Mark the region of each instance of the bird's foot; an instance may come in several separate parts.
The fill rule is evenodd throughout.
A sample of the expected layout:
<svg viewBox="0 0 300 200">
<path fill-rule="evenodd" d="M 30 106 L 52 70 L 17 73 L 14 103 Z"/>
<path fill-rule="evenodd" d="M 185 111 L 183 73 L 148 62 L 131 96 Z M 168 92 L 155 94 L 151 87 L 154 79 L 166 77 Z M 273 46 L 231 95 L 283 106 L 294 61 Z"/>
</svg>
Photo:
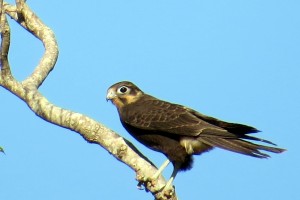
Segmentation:
<svg viewBox="0 0 300 200">
<path fill-rule="evenodd" d="M 156 176 L 152 177 L 149 177 L 145 178 L 144 183 L 147 184 L 148 187 L 155 187 L 156 186 L 158 181 L 158 177 L 154 177 Z M 158 191 L 161 189 L 156 190 Z"/>
<path fill-rule="evenodd" d="M 155 193 L 162 192 L 160 191 L 164 190 L 165 186 L 157 188 L 159 187 L 157 187 L 159 176 L 157 177 L 158 176 L 154 176 L 150 177 L 143 177 L 142 181 L 140 178 L 138 185 L 137 184 L 137 188 L 141 190 L 145 189 L 147 191 L 149 190 L 146 188 L 155 188 L 154 191 Z"/>
<path fill-rule="evenodd" d="M 172 186 L 168 186 L 166 185 L 160 189 L 160 193 L 158 199 L 160 199 L 164 200 L 169 199 L 173 197 L 175 193 L 175 188 Z"/>
<path fill-rule="evenodd" d="M 162 192 L 164 195 L 168 195 L 172 196 L 175 190 L 175 188 L 172 184 L 172 180 L 169 180 L 166 185 L 161 189 L 163 189 Z"/>
<path fill-rule="evenodd" d="M 147 193 L 148 191 L 147 187 L 148 188 L 152 188 L 156 186 L 155 185 L 157 184 L 157 181 L 159 177 L 151 176 L 150 177 L 140 173 L 137 173 L 136 180 L 138 181 L 137 188 L 137 189 L 141 190 L 145 189 Z M 160 190 L 156 191 L 159 192 L 159 191 Z"/>
</svg>

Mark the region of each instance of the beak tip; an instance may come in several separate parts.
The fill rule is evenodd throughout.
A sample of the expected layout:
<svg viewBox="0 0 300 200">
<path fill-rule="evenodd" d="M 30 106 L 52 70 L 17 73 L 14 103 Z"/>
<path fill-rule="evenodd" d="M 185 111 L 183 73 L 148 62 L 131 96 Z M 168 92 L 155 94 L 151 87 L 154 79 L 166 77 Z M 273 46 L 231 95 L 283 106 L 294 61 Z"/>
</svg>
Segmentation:
<svg viewBox="0 0 300 200">
<path fill-rule="evenodd" d="M 107 102 L 111 100 L 116 96 L 112 91 L 108 91 L 108 92 L 106 96 L 106 100 Z"/>
</svg>

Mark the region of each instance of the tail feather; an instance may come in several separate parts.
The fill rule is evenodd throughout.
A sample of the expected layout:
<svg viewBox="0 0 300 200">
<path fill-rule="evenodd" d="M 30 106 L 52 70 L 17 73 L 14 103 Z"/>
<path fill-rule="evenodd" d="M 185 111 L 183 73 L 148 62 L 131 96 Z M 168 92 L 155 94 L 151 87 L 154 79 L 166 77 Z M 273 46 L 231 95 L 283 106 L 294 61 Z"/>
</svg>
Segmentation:
<svg viewBox="0 0 300 200">
<path fill-rule="evenodd" d="M 254 157 L 261 158 L 266 158 L 270 157 L 269 155 L 260 151 L 261 150 L 270 152 L 275 153 L 280 153 L 286 150 L 280 148 L 272 147 L 256 144 L 237 138 L 224 138 L 208 136 L 209 137 L 205 136 L 203 137 L 199 137 L 198 139 L 202 142 L 214 147 L 216 147 L 231 151 L 242 154 Z M 258 140 L 261 141 L 263 140 Z"/>
<path fill-rule="evenodd" d="M 266 158 L 270 156 L 266 154 L 259 151 L 257 148 L 253 148 L 251 145 L 241 144 L 240 143 L 241 140 L 231 139 L 229 140 L 220 138 L 216 139 L 214 138 L 210 138 L 206 137 L 208 138 L 201 138 L 201 141 L 210 145 L 216 147 L 231 151 L 242 154 L 247 155 L 254 157 L 261 158 Z"/>
<path fill-rule="evenodd" d="M 258 141 L 270 144 L 276 146 L 276 144 L 275 144 L 270 141 L 263 139 L 251 136 L 247 135 L 243 135 L 242 138 L 245 139 Z"/>
</svg>

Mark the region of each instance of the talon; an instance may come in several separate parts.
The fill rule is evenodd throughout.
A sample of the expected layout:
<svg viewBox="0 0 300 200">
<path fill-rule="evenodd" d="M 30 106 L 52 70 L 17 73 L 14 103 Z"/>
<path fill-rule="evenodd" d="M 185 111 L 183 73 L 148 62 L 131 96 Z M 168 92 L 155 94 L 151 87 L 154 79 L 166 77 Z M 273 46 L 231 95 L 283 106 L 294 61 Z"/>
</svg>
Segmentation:
<svg viewBox="0 0 300 200">
<path fill-rule="evenodd" d="M 139 182 L 137 185 L 137 189 L 142 190 L 144 189 L 143 184 L 143 182 Z"/>
</svg>

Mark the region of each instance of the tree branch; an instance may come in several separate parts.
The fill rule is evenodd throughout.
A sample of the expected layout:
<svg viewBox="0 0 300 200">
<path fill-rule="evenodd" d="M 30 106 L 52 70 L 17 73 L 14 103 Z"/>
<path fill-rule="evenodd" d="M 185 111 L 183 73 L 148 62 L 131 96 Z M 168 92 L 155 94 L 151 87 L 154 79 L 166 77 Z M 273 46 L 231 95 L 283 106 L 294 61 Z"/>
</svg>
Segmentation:
<svg viewBox="0 0 300 200">
<path fill-rule="evenodd" d="M 24 101 L 36 115 L 49 122 L 62 127 L 69 129 L 78 133 L 88 142 L 98 144 L 110 153 L 116 158 L 128 166 L 136 172 L 136 179 L 145 186 L 147 190 L 151 192 L 155 199 L 177 199 L 175 192 L 168 194 L 162 194 L 161 189 L 166 183 L 162 176 L 156 181 L 151 181 L 147 178 L 155 174 L 157 169 L 150 161 L 129 142 L 113 131 L 96 121 L 82 114 L 61 108 L 48 101 L 38 90 L 40 86 L 54 67 L 58 57 L 58 47 L 54 32 L 42 22 L 30 9 L 24 0 L 16 0 L 16 6 L 6 3 L 1 0 L 1 17 L 0 21 L 1 35 L 2 39 L 1 44 L 0 75 L 0 85 Z M 5 13 L 15 20 L 16 22 L 40 40 L 44 44 L 45 51 L 39 63 L 31 75 L 24 80 L 20 82 L 15 79 L 11 73 L 8 58 L 10 39 L 10 29 L 6 18 Z"/>
</svg>

